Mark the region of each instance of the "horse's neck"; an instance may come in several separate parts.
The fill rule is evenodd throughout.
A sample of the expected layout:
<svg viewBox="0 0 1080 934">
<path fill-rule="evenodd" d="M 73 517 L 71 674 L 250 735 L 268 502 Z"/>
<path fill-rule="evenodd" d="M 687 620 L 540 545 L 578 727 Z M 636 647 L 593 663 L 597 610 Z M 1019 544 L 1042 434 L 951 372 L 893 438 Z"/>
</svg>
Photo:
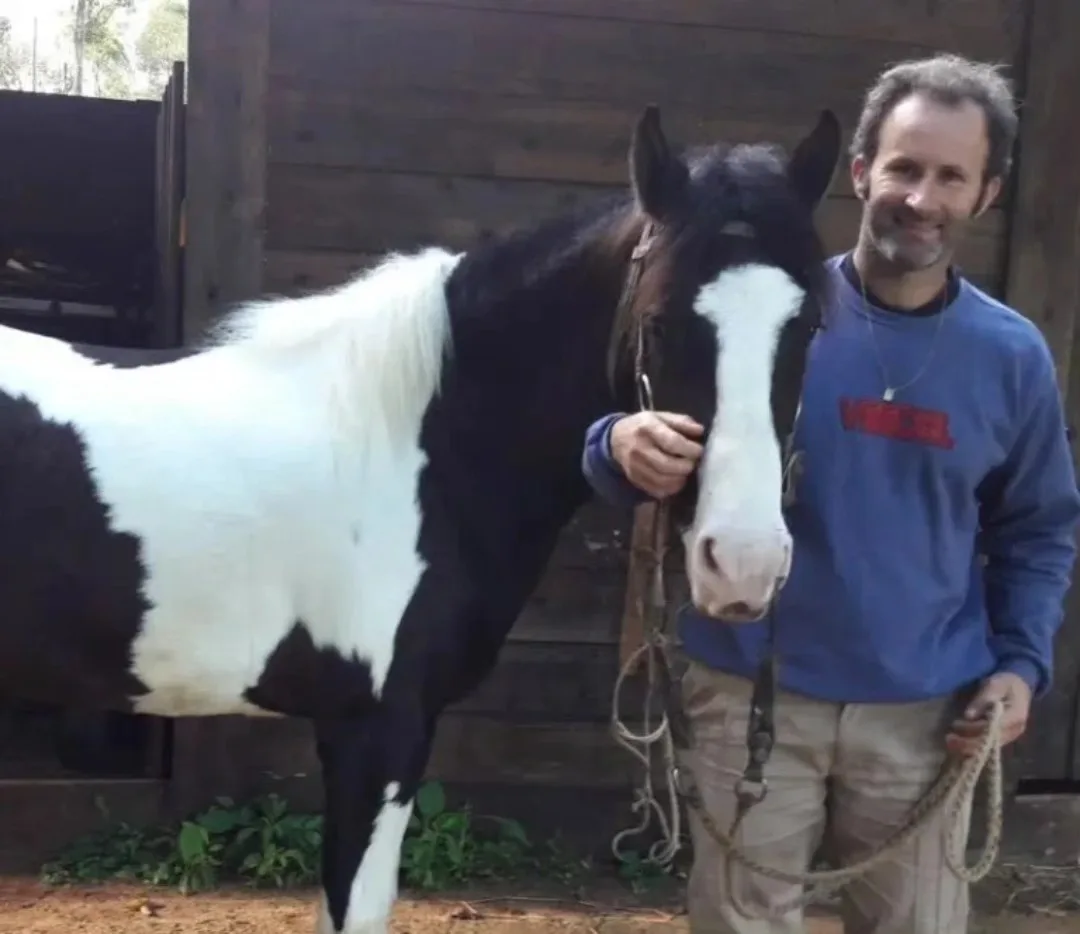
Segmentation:
<svg viewBox="0 0 1080 934">
<path fill-rule="evenodd" d="M 486 292 L 482 283 L 484 267 L 463 265 L 458 283 L 452 279 L 449 290 L 454 349 L 450 368 L 449 393 L 469 402 L 467 421 L 482 437 L 513 448 L 513 456 L 534 459 L 544 473 L 559 464 L 579 465 L 584 428 L 614 404 L 607 378 L 607 354 L 626 265 L 620 261 L 599 262 L 587 247 L 547 266 L 526 281 Z"/>
<path fill-rule="evenodd" d="M 580 467 L 586 426 L 614 406 L 606 371 L 609 340 L 625 268 L 621 262 L 598 263 L 585 252 L 548 265 L 521 285 L 495 275 L 467 257 L 448 283 L 452 344 L 441 389 L 425 422 L 425 447 L 430 459 L 428 480 L 462 547 L 462 560 L 487 575 L 498 575 L 508 622 L 545 567 L 560 530 L 590 495 Z"/>
</svg>

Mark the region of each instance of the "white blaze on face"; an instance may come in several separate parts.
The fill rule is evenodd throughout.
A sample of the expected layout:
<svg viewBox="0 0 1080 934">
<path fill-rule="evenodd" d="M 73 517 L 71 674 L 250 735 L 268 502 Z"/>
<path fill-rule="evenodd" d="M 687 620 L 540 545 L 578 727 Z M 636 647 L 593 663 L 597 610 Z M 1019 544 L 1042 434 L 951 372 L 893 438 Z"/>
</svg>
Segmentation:
<svg viewBox="0 0 1080 934">
<path fill-rule="evenodd" d="M 773 370 L 779 337 L 785 324 L 798 315 L 805 293 L 784 271 L 771 266 L 749 265 L 727 270 L 699 291 L 693 309 L 715 327 L 718 351 L 716 366 L 716 411 L 700 472 L 699 495 L 694 521 L 684 540 L 693 603 L 702 611 L 733 621 L 759 618 L 790 569 L 791 540 L 781 512 L 782 478 L 781 452 L 774 428 L 771 405 Z"/>
</svg>

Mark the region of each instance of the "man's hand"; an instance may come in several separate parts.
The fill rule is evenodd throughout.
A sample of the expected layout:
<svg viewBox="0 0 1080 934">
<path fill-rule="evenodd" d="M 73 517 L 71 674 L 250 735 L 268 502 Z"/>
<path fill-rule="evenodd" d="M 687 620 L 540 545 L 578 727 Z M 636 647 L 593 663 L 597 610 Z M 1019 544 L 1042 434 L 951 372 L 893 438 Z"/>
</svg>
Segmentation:
<svg viewBox="0 0 1080 934">
<path fill-rule="evenodd" d="M 974 755 L 987 726 L 990 706 L 996 699 L 1004 702 L 1001 739 L 1002 745 L 1008 745 L 1024 734 L 1027 725 L 1032 699 L 1031 690 L 1025 681 L 1017 675 L 1009 672 L 1002 672 L 992 676 L 985 681 L 965 711 L 963 717 L 953 722 L 951 733 L 946 738 L 946 745 L 950 751 L 963 756 Z"/>
<path fill-rule="evenodd" d="M 612 427 L 610 437 L 612 454 L 630 482 L 654 498 L 661 499 L 678 493 L 696 468 L 703 451 L 702 445 L 693 439 L 703 437 L 703 427 L 687 416 L 668 412 L 644 411 L 618 419 Z"/>
</svg>

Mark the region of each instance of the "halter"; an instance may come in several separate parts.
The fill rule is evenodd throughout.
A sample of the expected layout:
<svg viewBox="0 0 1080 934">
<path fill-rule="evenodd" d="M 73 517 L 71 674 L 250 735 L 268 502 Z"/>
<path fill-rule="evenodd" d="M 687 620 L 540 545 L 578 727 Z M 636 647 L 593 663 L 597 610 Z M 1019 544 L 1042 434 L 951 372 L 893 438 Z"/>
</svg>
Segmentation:
<svg viewBox="0 0 1080 934">
<path fill-rule="evenodd" d="M 766 649 L 754 680 L 747 734 L 748 762 L 736 787 L 738 803 L 736 825 L 740 823 L 748 810 L 766 797 L 769 785 L 763 773 L 775 742 L 775 709 L 778 661 L 775 636 L 774 597 L 768 609 Z M 649 556 L 650 584 L 646 610 L 654 648 L 661 657 L 660 676 L 665 683 L 662 694 L 675 745 L 686 748 L 689 728 L 672 680 L 669 662 L 661 644 L 667 608 L 664 581 L 664 560 L 669 530 L 668 502 L 661 501 L 656 504 L 651 531 L 652 546 Z M 617 318 L 627 312 L 640 280 L 645 261 L 656 240 L 653 221 L 647 221 L 638 242 L 633 249 L 617 312 Z M 654 409 L 654 398 L 648 372 L 649 345 L 642 316 L 638 316 L 635 329 L 634 373 L 639 409 L 646 412 Z M 800 467 L 801 453 L 794 450 L 794 425 L 783 445 L 782 501 L 785 506 L 793 502 L 795 482 Z M 691 789 L 676 766 L 675 787 L 684 800 L 702 815 L 704 810 L 696 789 Z M 720 235 L 750 239 L 754 236 L 753 228 L 743 221 L 730 221 L 721 228 Z"/>
</svg>

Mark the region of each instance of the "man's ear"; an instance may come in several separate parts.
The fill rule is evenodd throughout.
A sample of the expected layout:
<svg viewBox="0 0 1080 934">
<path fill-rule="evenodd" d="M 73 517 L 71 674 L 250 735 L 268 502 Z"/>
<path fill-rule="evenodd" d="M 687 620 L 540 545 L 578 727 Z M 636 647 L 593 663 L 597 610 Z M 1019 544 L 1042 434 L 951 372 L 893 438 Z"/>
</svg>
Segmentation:
<svg viewBox="0 0 1080 934">
<path fill-rule="evenodd" d="M 982 192 L 980 199 L 975 208 L 972 214 L 972 219 L 976 219 L 982 216 L 996 200 L 1002 188 L 1002 180 L 998 175 L 987 180 Z"/>
</svg>

